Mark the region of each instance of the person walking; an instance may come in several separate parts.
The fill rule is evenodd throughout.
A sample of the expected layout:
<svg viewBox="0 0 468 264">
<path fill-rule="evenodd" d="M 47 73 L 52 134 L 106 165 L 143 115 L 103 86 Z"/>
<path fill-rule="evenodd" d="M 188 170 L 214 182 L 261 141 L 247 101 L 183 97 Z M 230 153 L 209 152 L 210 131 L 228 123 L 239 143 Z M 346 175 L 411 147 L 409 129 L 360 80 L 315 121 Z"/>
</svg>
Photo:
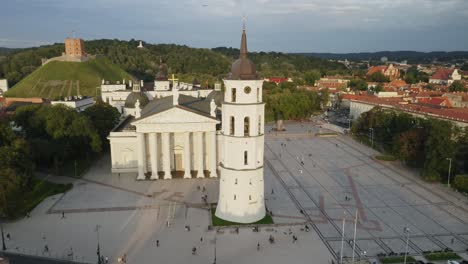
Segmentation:
<svg viewBox="0 0 468 264">
<path fill-rule="evenodd" d="M 159 247 L 159 240 L 156 240 L 156 247 Z"/>
<path fill-rule="evenodd" d="M 257 251 L 261 250 L 260 249 L 260 245 L 258 241 L 257 246 Z"/>
<path fill-rule="evenodd" d="M 62 211 L 62 215 L 61 219 L 65 219 L 65 213 L 66 212 Z"/>
</svg>

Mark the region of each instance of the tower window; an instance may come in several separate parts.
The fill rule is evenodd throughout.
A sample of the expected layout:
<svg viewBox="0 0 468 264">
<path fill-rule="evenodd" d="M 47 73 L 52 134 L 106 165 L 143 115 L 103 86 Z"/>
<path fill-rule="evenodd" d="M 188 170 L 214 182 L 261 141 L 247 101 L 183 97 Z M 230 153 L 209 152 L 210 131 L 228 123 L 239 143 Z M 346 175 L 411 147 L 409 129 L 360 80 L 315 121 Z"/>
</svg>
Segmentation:
<svg viewBox="0 0 468 264">
<path fill-rule="evenodd" d="M 251 200 L 251 195 L 249 195 L 249 200 Z"/>
<path fill-rule="evenodd" d="M 250 122 L 249 117 L 245 117 L 244 120 L 244 136 L 249 136 L 250 124 Z"/>
<path fill-rule="evenodd" d="M 244 151 L 244 165 L 248 165 L 248 152 L 246 151 Z"/>
<path fill-rule="evenodd" d="M 231 96 L 232 102 L 236 102 L 236 88 L 232 88 L 231 91 Z"/>
<path fill-rule="evenodd" d="M 259 115 L 258 118 L 258 135 L 261 135 L 262 127 L 261 128 L 262 122 L 261 115 Z"/>
<path fill-rule="evenodd" d="M 238 183 L 238 179 L 236 177 L 235 182 L 236 186 Z"/>
<path fill-rule="evenodd" d="M 252 182 L 250 178 L 249 184 L 252 185 Z"/>
<path fill-rule="evenodd" d="M 260 98 L 260 88 L 257 88 L 257 101 L 260 102 L 261 101 Z"/>
<path fill-rule="evenodd" d="M 230 119 L 230 135 L 234 135 L 235 133 L 235 120 L 234 116 L 231 116 Z"/>
<path fill-rule="evenodd" d="M 236 200 L 236 195 L 234 195 L 234 200 Z"/>
</svg>

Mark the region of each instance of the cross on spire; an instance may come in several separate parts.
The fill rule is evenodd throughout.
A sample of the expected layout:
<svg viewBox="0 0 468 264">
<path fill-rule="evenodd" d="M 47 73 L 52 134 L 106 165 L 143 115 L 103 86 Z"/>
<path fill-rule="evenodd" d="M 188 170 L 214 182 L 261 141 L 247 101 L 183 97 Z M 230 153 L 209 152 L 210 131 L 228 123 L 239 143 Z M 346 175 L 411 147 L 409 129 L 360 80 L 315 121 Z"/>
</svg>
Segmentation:
<svg viewBox="0 0 468 264">
<path fill-rule="evenodd" d="M 243 26 L 243 30 L 247 29 L 246 28 L 246 17 L 245 14 L 242 18 Z"/>
<path fill-rule="evenodd" d="M 169 79 L 170 82 L 171 80 L 173 85 L 174 85 L 176 80 L 177 81 L 180 79 L 176 79 L 173 73 L 172 75 L 172 79 Z"/>
</svg>

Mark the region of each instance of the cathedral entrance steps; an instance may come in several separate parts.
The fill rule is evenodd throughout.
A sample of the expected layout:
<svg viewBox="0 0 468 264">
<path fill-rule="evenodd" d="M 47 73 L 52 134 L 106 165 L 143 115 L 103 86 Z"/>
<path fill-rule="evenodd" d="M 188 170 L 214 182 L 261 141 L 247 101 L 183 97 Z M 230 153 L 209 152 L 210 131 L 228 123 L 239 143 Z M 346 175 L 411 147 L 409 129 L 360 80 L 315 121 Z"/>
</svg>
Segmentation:
<svg viewBox="0 0 468 264">
<path fill-rule="evenodd" d="M 173 171 L 171 171 L 171 179 L 184 179 L 185 171 L 177 170 Z M 193 179 L 197 178 L 198 172 L 199 171 L 193 170 L 192 170 L 190 174 L 191 174 L 191 178 Z M 204 170 L 203 173 L 204 177 L 202 178 L 210 178 L 211 172 L 208 170 Z M 158 178 L 156 179 L 163 180 L 164 180 L 164 173 L 163 171 L 159 171 L 158 174 Z M 146 178 L 146 180 L 150 180 L 151 174 L 151 172 L 149 172 L 145 174 Z"/>
</svg>

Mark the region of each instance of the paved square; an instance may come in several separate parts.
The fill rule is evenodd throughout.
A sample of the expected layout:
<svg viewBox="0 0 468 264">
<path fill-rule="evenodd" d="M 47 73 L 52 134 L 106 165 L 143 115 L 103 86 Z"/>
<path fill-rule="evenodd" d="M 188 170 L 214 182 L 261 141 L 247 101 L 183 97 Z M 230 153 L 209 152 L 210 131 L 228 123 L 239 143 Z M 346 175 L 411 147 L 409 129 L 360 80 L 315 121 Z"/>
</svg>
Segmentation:
<svg viewBox="0 0 468 264">
<path fill-rule="evenodd" d="M 290 263 L 293 258 L 295 263 L 330 263 L 331 258 L 339 259 L 341 245 L 343 212 L 346 212 L 344 255 L 351 258 L 354 227 L 354 213 L 358 210 L 356 257 L 365 252 L 369 258 L 379 253 L 403 252 L 406 244 L 405 226 L 410 228 L 409 251 L 414 254 L 449 247 L 460 253 L 468 248 L 468 207 L 466 197 L 450 192 L 441 185 L 422 182 L 415 172 L 393 163 L 375 161 L 372 157 L 378 153 L 345 136 L 329 137 L 316 137 L 315 133 L 327 131 L 312 123 L 287 123 L 285 133 L 268 132 L 265 142 L 265 196 L 268 209 L 273 212 L 275 226 L 261 227 L 258 233 L 247 227 L 240 228 L 238 235 L 232 227 L 217 231 L 208 229 L 210 214 L 201 197 L 207 193 L 209 203 L 217 202 L 219 179 L 175 179 L 168 181 L 135 181 L 135 174 L 110 175 L 109 157 L 101 158 L 81 180 L 56 177 L 48 178 L 55 181 L 74 182 L 74 188 L 65 194 L 49 197 L 31 213 L 31 217 L 5 224 L 5 229 L 12 237 L 7 243 L 8 250 L 42 255 L 45 244 L 49 247 L 51 256 L 95 263 L 97 240 L 96 225 L 99 225 L 99 240 L 102 254 L 114 261 L 125 253 L 129 263 L 197 263 L 213 263 L 216 248 L 217 263 Z M 292 242 L 292 234 L 299 236 L 297 244 Z M 275 237 L 274 245 L 267 242 L 270 235 Z M 307 221 L 311 228 L 308 233 L 303 229 Z M 192 246 L 197 248 L 197 255 L 191 255 Z M 190 231 L 185 230 L 185 226 L 190 226 Z"/>
</svg>

